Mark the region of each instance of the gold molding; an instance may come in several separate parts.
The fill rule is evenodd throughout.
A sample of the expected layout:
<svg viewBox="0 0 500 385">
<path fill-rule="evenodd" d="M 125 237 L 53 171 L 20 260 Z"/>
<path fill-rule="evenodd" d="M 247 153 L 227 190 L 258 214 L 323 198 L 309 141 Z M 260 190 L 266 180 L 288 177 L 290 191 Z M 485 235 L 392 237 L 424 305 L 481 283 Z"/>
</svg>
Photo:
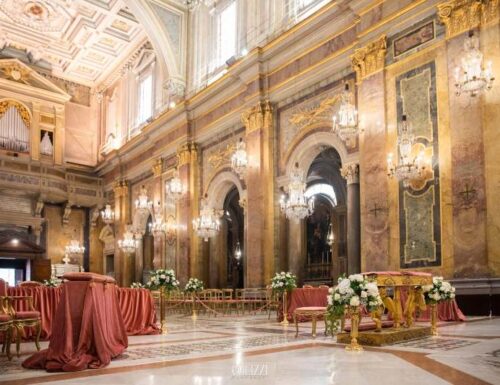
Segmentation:
<svg viewBox="0 0 500 385">
<path fill-rule="evenodd" d="M 350 164 L 345 164 L 340 170 L 342 178 L 346 179 L 347 183 L 348 184 L 359 184 L 359 163 L 348 163 Z"/>
<path fill-rule="evenodd" d="M 113 189 L 114 194 L 115 198 L 124 197 L 128 195 L 128 182 L 124 180 L 120 181 L 118 181 L 114 184 Z"/>
<path fill-rule="evenodd" d="M 385 56 L 387 48 L 387 44 L 386 35 L 384 34 L 379 37 L 378 39 L 359 49 L 355 49 L 354 53 L 351 57 L 352 67 L 356 73 L 357 82 L 359 83 L 364 79 L 377 72 L 384 69 L 385 65 Z"/>
<path fill-rule="evenodd" d="M 450 38 L 464 32 L 495 21 L 499 20 L 499 0 L 450 0 L 437 5 L 439 19 L 446 26 L 446 38 Z"/>
<path fill-rule="evenodd" d="M 259 129 L 268 128 L 272 128 L 272 107 L 270 102 L 267 100 L 243 112 L 241 116 L 242 123 L 245 125 L 247 134 Z"/>
<path fill-rule="evenodd" d="M 308 126 L 321 122 L 325 122 L 324 116 L 325 112 L 333 112 L 332 109 L 337 103 L 340 98 L 340 93 L 333 96 L 323 99 L 317 107 L 312 109 L 306 109 L 306 111 L 302 111 L 294 114 L 288 119 L 289 123 L 293 124 L 301 129 Z M 328 118 L 331 120 L 331 117 Z"/>
<path fill-rule="evenodd" d="M 29 76 L 32 70 L 15 62 L 13 63 L 11 62 L 7 64 L 1 64 L 0 69 L 4 73 L 6 77 L 14 81 L 20 82 L 24 82 Z"/>
<path fill-rule="evenodd" d="M 155 178 L 161 176 L 162 172 L 162 167 L 163 163 L 162 158 L 158 158 L 158 160 L 157 158 L 154 165 L 153 165 L 151 169 Z"/>
<path fill-rule="evenodd" d="M 182 166 L 183 165 L 188 164 L 197 159 L 198 145 L 192 142 L 188 142 L 180 146 L 177 150 L 178 163 L 178 167 Z"/>
<path fill-rule="evenodd" d="M 216 151 L 208 157 L 208 161 L 214 170 L 216 170 L 222 165 L 227 162 L 231 163 L 231 155 L 235 152 L 236 148 L 235 143 L 228 143 L 226 146 Z"/>
<path fill-rule="evenodd" d="M 0 101 L 0 117 L 1 117 L 5 114 L 8 109 L 12 107 L 16 109 L 20 115 L 24 123 L 27 127 L 30 127 L 31 121 L 31 114 L 27 107 L 23 104 L 17 101 L 9 99 L 5 100 Z"/>
</svg>

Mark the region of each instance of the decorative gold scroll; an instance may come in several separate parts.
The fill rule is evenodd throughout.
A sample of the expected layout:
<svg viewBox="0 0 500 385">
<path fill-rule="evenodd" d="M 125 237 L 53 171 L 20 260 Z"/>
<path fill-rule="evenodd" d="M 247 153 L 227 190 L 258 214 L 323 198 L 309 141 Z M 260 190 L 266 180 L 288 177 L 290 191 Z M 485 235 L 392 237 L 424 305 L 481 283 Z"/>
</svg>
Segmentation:
<svg viewBox="0 0 500 385">
<path fill-rule="evenodd" d="M 485 0 L 481 1 L 475 0 L 451 0 L 437 5 L 439 19 L 446 27 L 446 37 L 449 38 L 474 28 L 499 20 L 499 0 Z"/>
<path fill-rule="evenodd" d="M 302 128 L 317 123 L 331 120 L 333 108 L 338 101 L 341 95 L 336 95 L 322 100 L 320 104 L 315 108 L 304 111 L 299 112 L 292 115 L 289 120 L 290 123 Z"/>
<path fill-rule="evenodd" d="M 386 35 L 382 35 L 376 40 L 361 48 L 355 50 L 354 53 L 351 57 L 352 66 L 356 73 L 357 81 L 360 82 L 370 75 L 381 70 L 385 67 L 385 57 L 387 46 Z"/>
<path fill-rule="evenodd" d="M 217 169 L 223 164 L 227 162 L 230 162 L 232 154 L 236 151 L 236 147 L 234 143 L 231 143 L 227 145 L 227 146 L 220 149 L 211 154 L 208 159 L 209 164 L 211 165 L 213 169 Z"/>
<path fill-rule="evenodd" d="M 12 107 L 16 109 L 20 115 L 24 123 L 27 127 L 30 127 L 31 119 L 31 115 L 28 109 L 21 103 L 14 100 L 4 100 L 0 101 L 0 118 L 5 114 L 8 109 Z"/>
<path fill-rule="evenodd" d="M 264 101 L 242 113 L 241 119 L 246 128 L 247 134 L 255 130 L 263 128 L 268 128 L 272 127 L 272 107 L 270 101 Z"/>
</svg>

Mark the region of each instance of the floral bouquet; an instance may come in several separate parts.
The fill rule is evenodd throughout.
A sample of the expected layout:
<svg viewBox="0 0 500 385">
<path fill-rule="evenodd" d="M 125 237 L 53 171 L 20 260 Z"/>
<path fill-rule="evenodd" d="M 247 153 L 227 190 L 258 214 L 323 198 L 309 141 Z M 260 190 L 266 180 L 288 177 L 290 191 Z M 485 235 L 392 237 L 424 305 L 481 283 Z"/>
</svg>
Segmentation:
<svg viewBox="0 0 500 385">
<path fill-rule="evenodd" d="M 290 291 L 297 287 L 296 283 L 297 279 L 296 276 L 289 272 L 276 273 L 276 274 L 271 280 L 271 287 L 273 291 L 280 291 L 278 292 Z"/>
<path fill-rule="evenodd" d="M 45 280 L 41 283 L 44 283 L 42 284 L 48 287 L 58 287 L 60 284 L 61 282 L 62 281 L 56 278 L 51 278 L 47 280 Z"/>
<path fill-rule="evenodd" d="M 200 292 L 200 291 L 204 290 L 204 285 L 203 281 L 196 278 L 189 278 L 184 290 L 187 292 L 192 293 Z"/>
<path fill-rule="evenodd" d="M 144 288 L 145 287 L 142 283 L 138 282 L 133 282 L 130 287 L 136 289 Z"/>
<path fill-rule="evenodd" d="M 163 269 L 159 269 L 153 272 L 152 272 L 150 276 L 150 280 L 147 282 L 146 287 L 152 290 L 156 290 L 162 288 L 167 291 L 171 291 L 179 287 L 179 282 L 176 278 L 175 272 L 172 269 L 168 270 Z"/>
<path fill-rule="evenodd" d="M 443 277 L 433 277 L 433 284 L 427 285 L 422 286 L 422 288 L 426 304 L 437 304 L 441 302 L 451 300 L 455 298 L 455 289 L 448 281 L 444 281 Z"/>
<path fill-rule="evenodd" d="M 383 303 L 376 283 L 368 281 L 362 274 L 355 274 L 348 277 L 339 277 L 338 284 L 335 288 L 330 288 L 327 299 L 328 303 L 327 310 L 327 317 L 330 323 L 331 330 L 338 328 L 338 322 L 344 314 L 346 307 L 358 308 L 361 305 L 365 307 L 368 312 L 377 311 Z"/>
</svg>

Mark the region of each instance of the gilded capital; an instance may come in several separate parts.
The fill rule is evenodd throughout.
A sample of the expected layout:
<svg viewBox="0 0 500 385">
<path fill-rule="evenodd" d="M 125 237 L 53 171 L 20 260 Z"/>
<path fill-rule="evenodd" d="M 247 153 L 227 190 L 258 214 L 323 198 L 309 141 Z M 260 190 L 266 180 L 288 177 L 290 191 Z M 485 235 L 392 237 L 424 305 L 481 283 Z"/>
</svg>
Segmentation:
<svg viewBox="0 0 500 385">
<path fill-rule="evenodd" d="M 343 166 L 340 171 L 343 178 L 347 180 L 347 184 L 352 184 L 359 183 L 359 164 L 357 163 L 351 163 Z"/>
<path fill-rule="evenodd" d="M 242 113 L 241 119 L 246 128 L 247 133 L 252 132 L 252 131 L 265 128 L 268 129 L 272 127 L 272 107 L 270 101 L 264 101 Z"/>
<path fill-rule="evenodd" d="M 115 198 L 123 197 L 128 195 L 128 182 L 124 180 L 120 181 L 117 181 L 114 186 L 113 189 L 114 194 Z"/>
<path fill-rule="evenodd" d="M 178 166 L 182 166 L 183 165 L 188 164 L 197 159 L 198 145 L 192 142 L 189 142 L 184 144 L 177 149 L 178 165 Z"/>
<path fill-rule="evenodd" d="M 385 57 L 387 45 L 386 35 L 382 35 L 376 40 L 361 48 L 355 50 L 353 55 L 351 57 L 352 66 L 356 73 L 357 81 L 360 82 L 368 76 L 381 70 L 385 67 Z"/>
<path fill-rule="evenodd" d="M 440 20 L 446 27 L 446 37 L 449 38 L 469 30 L 491 22 L 498 21 L 499 17 L 499 0 L 485 0 L 481 1 L 475 0 L 450 0 L 437 5 L 438 11 L 438 16 Z"/>
<path fill-rule="evenodd" d="M 152 166 L 152 170 L 154 177 L 158 177 L 161 176 L 162 172 L 162 167 L 163 163 L 162 158 L 158 158 L 155 162 L 156 163 Z"/>
</svg>

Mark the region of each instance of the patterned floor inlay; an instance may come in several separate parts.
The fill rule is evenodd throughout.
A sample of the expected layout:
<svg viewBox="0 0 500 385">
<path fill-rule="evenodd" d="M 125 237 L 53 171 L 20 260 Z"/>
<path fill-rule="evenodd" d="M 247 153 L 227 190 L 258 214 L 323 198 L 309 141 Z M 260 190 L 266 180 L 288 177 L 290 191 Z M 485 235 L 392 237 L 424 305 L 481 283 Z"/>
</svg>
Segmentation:
<svg viewBox="0 0 500 385">
<path fill-rule="evenodd" d="M 401 347 L 433 350 L 446 351 L 452 350 L 469 346 L 474 345 L 479 343 L 478 341 L 474 341 L 454 338 L 430 337 L 424 339 L 408 341 L 395 344 L 394 346 Z"/>
</svg>

